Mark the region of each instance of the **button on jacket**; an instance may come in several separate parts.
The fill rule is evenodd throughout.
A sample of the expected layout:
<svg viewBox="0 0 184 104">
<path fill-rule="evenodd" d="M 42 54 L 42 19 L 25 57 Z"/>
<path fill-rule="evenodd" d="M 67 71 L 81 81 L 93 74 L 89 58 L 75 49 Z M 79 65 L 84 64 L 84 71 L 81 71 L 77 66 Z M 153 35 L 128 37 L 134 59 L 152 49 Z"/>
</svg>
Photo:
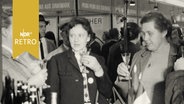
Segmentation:
<svg viewBox="0 0 184 104">
<path fill-rule="evenodd" d="M 77 61 L 74 55 L 74 53 L 71 49 L 69 50 L 64 52 L 56 55 L 51 58 L 47 65 L 48 69 L 48 74 L 49 72 L 48 79 L 48 83 L 50 84 L 51 88 L 51 92 L 59 92 L 59 98 L 58 96 L 59 101 L 59 104 L 83 104 L 84 102 L 84 94 L 83 90 L 84 90 L 83 82 L 83 78 L 78 65 L 77 62 Z M 90 99 L 92 104 L 94 104 L 96 98 L 97 88 L 100 94 L 98 100 L 99 104 L 105 104 L 107 103 L 105 99 L 109 97 L 110 98 L 112 85 L 108 76 L 107 75 L 106 70 L 107 70 L 104 64 L 104 60 L 103 58 L 91 53 L 91 55 L 92 55 L 97 58 L 98 61 L 102 67 L 104 71 L 104 75 L 101 77 L 96 77 L 93 71 L 88 68 L 86 69 L 90 72 L 87 75 L 88 79 L 89 79 L 90 78 L 94 79 L 94 81 L 92 83 L 88 80 L 88 84 L 89 92 Z"/>
</svg>

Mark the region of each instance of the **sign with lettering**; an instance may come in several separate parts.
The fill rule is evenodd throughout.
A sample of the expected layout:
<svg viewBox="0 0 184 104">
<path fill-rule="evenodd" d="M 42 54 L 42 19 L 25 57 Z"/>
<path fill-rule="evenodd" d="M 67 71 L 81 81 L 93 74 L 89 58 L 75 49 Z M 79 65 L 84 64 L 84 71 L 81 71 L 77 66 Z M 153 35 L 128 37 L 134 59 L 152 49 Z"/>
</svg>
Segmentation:
<svg viewBox="0 0 184 104">
<path fill-rule="evenodd" d="M 70 10 L 74 10 L 74 6 L 75 8 L 74 3 L 75 0 L 40 0 L 40 4 L 39 7 L 40 11 L 55 11 Z"/>
<path fill-rule="evenodd" d="M 109 31 L 110 27 L 110 21 L 109 23 L 110 19 L 110 16 L 106 15 L 101 15 L 103 16 L 98 15 L 100 16 L 83 16 L 88 19 L 94 32 L 95 32 L 97 37 L 101 38 L 104 31 Z"/>
<path fill-rule="evenodd" d="M 110 13 L 111 11 L 111 0 L 79 0 L 79 4 L 78 2 L 79 6 L 79 10 L 90 11 L 97 12 Z"/>
</svg>

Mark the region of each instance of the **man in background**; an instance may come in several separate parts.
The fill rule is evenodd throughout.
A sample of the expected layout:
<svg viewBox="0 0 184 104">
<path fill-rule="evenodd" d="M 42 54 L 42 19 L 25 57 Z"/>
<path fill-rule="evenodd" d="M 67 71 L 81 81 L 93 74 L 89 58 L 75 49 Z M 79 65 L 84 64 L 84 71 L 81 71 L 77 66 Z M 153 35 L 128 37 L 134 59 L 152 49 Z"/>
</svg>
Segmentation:
<svg viewBox="0 0 184 104">
<path fill-rule="evenodd" d="M 59 28 L 61 32 L 60 31 L 60 36 L 63 38 L 63 42 L 58 48 L 53 51 L 49 53 L 45 59 L 46 60 L 50 60 L 51 57 L 59 53 L 61 53 L 69 49 L 69 43 L 67 43 L 66 39 L 67 41 L 66 37 L 67 38 L 65 34 L 66 34 L 66 30 L 68 27 L 68 23 L 64 23 L 64 24 L 59 27 L 61 28 Z"/>
<path fill-rule="evenodd" d="M 45 38 L 46 31 L 46 27 L 49 23 L 49 21 L 46 21 L 43 15 L 40 14 L 39 17 L 39 33 L 40 47 L 40 59 L 45 59 L 45 58 L 48 54 L 49 53 L 54 50 L 56 49 L 56 45 L 55 45 L 54 41 L 53 41 L 49 39 Z"/>
</svg>

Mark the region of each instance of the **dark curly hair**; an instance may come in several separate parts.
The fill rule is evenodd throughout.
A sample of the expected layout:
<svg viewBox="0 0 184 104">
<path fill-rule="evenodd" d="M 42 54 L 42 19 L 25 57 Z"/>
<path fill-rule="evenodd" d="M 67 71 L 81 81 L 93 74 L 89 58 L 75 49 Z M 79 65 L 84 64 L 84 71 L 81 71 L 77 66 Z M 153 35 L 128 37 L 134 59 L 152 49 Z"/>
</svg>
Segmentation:
<svg viewBox="0 0 184 104">
<path fill-rule="evenodd" d="M 108 40 L 109 39 L 118 39 L 119 35 L 119 32 L 117 28 L 113 28 L 109 30 Z"/>
<path fill-rule="evenodd" d="M 83 25 L 82 26 L 87 32 L 90 36 L 90 38 L 91 40 L 94 34 L 93 35 L 93 31 L 91 27 L 90 23 L 86 18 L 78 17 L 73 17 L 67 24 L 67 26 L 65 28 L 65 34 L 64 35 L 66 36 L 63 36 L 67 38 L 65 38 L 68 44 L 67 44 L 70 48 L 71 46 L 69 40 L 69 31 L 75 26 L 79 24 Z M 89 44 L 88 42 L 87 46 Z"/>
</svg>

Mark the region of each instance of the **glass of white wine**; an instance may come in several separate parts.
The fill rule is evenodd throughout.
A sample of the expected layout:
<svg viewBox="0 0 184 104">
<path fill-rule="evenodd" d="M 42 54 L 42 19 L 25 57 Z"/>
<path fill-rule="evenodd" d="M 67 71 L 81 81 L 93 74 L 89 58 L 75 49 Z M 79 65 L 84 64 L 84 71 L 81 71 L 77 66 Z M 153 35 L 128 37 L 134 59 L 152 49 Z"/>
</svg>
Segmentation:
<svg viewBox="0 0 184 104">
<path fill-rule="evenodd" d="M 129 65 L 131 54 L 132 53 L 121 53 L 121 55 L 123 62 L 127 65 Z"/>
<path fill-rule="evenodd" d="M 123 61 L 127 67 L 129 71 L 130 66 L 129 68 L 129 65 L 131 55 L 131 53 L 121 53 L 121 56 Z M 126 76 L 120 76 L 122 80 L 129 80 L 130 78 L 130 76 L 128 75 Z"/>
</svg>

